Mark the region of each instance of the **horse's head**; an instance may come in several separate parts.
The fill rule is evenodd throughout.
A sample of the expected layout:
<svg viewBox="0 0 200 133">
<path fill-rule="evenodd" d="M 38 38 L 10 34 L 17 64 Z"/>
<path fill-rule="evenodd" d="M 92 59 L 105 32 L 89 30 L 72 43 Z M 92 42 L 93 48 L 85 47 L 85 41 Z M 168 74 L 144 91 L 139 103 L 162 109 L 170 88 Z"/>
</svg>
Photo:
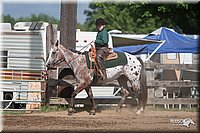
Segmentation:
<svg viewBox="0 0 200 133">
<path fill-rule="evenodd" d="M 48 53 L 46 64 L 47 68 L 59 67 L 60 64 L 64 61 L 64 57 L 59 47 L 59 45 L 58 40 L 56 43 L 51 45 L 51 48 L 49 54 Z"/>
</svg>

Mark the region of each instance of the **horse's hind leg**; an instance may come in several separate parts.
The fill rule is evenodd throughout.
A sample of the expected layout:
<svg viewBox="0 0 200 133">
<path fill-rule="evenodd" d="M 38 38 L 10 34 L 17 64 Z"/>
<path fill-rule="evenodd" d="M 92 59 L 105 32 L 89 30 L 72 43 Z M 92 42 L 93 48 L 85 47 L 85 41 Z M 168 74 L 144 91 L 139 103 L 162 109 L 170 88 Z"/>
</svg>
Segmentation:
<svg viewBox="0 0 200 133">
<path fill-rule="evenodd" d="M 131 83 L 132 88 L 131 92 L 134 92 L 134 95 L 132 95 L 132 98 L 137 98 L 138 100 L 138 112 L 137 110 L 136 114 L 139 115 L 144 112 L 144 111 L 146 104 L 144 101 L 144 94 L 142 90 L 141 89 L 140 82 L 131 82 L 129 79 L 130 85 Z"/>
<path fill-rule="evenodd" d="M 139 110 L 135 113 L 138 115 L 139 115 L 144 112 L 144 108 L 145 109 L 143 105 L 141 92 L 139 95 L 138 93 L 139 106 Z"/>
<path fill-rule="evenodd" d="M 128 80 L 126 76 L 123 75 L 121 76 L 117 79 L 119 84 L 121 88 L 122 97 L 118 105 L 117 111 L 120 111 L 122 107 L 122 106 L 126 99 L 129 94 L 128 90 L 127 92 L 128 87 L 127 82 Z"/>
<path fill-rule="evenodd" d="M 92 111 L 91 109 L 90 115 L 95 115 L 96 111 L 96 107 L 95 102 L 93 96 L 93 95 L 91 87 L 88 87 L 84 90 L 86 90 L 87 94 L 88 95 L 92 106 Z"/>
</svg>

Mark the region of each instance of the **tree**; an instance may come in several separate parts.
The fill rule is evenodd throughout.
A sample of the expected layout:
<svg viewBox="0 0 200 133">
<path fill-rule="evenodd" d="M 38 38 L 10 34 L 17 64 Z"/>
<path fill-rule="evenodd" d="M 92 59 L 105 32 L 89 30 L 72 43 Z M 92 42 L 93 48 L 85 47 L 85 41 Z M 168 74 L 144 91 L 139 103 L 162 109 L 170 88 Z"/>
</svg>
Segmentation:
<svg viewBox="0 0 200 133">
<path fill-rule="evenodd" d="M 15 23 L 15 19 L 9 15 L 3 15 L 2 22 L 5 23 L 11 23 L 12 28 L 13 27 Z"/>
<path fill-rule="evenodd" d="M 117 2 L 108 2 L 102 3 L 98 2 L 94 2 L 89 4 L 90 11 L 86 10 L 85 13 L 87 17 L 85 24 L 87 26 L 89 30 L 95 30 L 95 26 L 94 24 L 96 19 L 100 17 L 104 18 L 108 23 L 107 28 L 111 30 L 112 29 L 116 29 L 120 30 L 124 32 L 133 33 L 148 33 L 156 29 L 161 27 L 161 26 L 170 28 L 174 28 L 179 29 L 176 27 L 180 27 L 180 29 L 184 32 L 182 33 L 193 34 L 197 34 L 199 33 L 197 20 L 198 20 L 198 8 L 197 4 L 178 3 L 170 4 L 151 4 L 147 2 L 145 3 L 135 3 L 131 2 L 127 3 Z"/>
</svg>

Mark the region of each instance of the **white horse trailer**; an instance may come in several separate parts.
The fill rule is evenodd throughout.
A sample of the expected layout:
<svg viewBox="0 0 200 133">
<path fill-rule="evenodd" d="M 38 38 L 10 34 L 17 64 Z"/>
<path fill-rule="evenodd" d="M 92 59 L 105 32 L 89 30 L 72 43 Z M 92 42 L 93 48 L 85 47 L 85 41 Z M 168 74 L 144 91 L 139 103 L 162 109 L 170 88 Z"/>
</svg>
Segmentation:
<svg viewBox="0 0 200 133">
<path fill-rule="evenodd" d="M 1 86 L 0 95 L 0 99 L 2 103 L 2 109 L 21 108 L 25 105 L 27 109 L 31 109 L 30 105 L 37 104 L 37 109 L 41 101 L 41 92 L 44 90 L 42 82 L 46 80 L 44 74 L 45 70 L 46 48 L 46 32 L 45 28 L 49 23 L 37 22 L 20 22 L 15 24 L 14 29 L 15 30 L 11 30 L 11 28 L 3 28 L 5 24 L 1 24 L 1 50 L 0 48 L 1 56 L 1 66 L 0 68 L 1 78 L 0 82 Z"/>
</svg>

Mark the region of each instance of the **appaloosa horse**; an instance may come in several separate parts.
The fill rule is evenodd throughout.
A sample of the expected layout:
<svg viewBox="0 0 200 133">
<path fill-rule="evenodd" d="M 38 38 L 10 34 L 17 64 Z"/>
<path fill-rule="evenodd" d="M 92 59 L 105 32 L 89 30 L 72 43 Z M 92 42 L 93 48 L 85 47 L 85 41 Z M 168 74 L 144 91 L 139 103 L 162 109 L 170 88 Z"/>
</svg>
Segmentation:
<svg viewBox="0 0 200 133">
<path fill-rule="evenodd" d="M 85 54 L 81 53 L 74 52 L 74 51 L 68 48 L 66 48 L 62 45 L 57 42 L 56 44 L 52 44 L 50 52 L 47 60 L 46 65 L 48 68 L 57 67 L 65 65 L 65 66 L 68 65 L 72 70 L 78 83 L 78 85 L 74 87 L 74 90 L 72 94 L 71 93 L 71 98 L 68 111 L 68 113 L 70 116 L 73 112 L 75 96 L 84 89 L 85 89 L 88 95 L 91 102 L 92 108 L 90 114 L 94 115 L 96 110 L 96 107 L 95 102 L 93 98 L 93 92 L 92 94 L 91 84 L 93 81 L 94 70 L 92 69 L 93 70 L 88 69 L 87 63 L 86 62 L 86 58 Z M 136 114 L 141 114 L 144 110 L 146 105 L 147 99 L 147 89 L 146 82 L 145 69 L 142 60 L 133 55 L 127 54 L 129 53 L 124 53 L 127 60 L 127 62 L 125 65 L 121 65 L 110 68 L 106 68 L 107 78 L 106 82 L 111 82 L 109 81 L 117 80 L 121 88 L 122 98 L 118 104 L 118 108 L 119 110 L 122 106 L 126 98 L 129 94 L 129 92 L 137 92 L 138 96 L 139 105 L 140 107 Z M 132 87 L 131 89 L 128 87 L 127 82 L 129 81 Z"/>
</svg>

